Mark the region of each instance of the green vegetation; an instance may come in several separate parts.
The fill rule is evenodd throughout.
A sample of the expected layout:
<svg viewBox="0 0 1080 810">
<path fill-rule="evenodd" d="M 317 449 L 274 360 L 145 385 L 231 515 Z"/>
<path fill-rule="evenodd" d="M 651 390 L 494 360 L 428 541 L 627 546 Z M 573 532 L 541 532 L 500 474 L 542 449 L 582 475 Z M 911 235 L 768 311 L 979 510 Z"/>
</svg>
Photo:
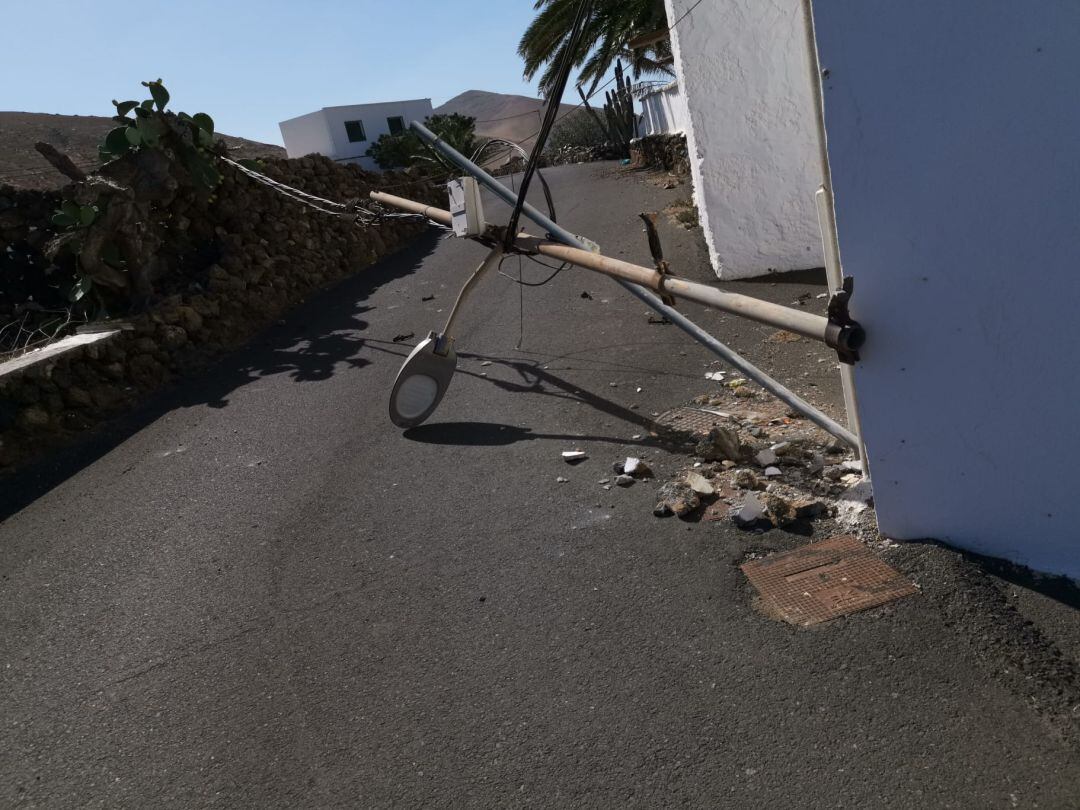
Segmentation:
<svg viewBox="0 0 1080 810">
<path fill-rule="evenodd" d="M 367 151 L 367 156 L 372 157 L 381 169 L 408 168 L 412 167 L 433 168 L 443 166 L 440 161 L 412 131 L 407 131 L 400 135 L 382 135 Z M 458 151 L 466 155 L 472 154 L 478 144 L 475 133 L 475 118 L 454 113 L 449 115 L 433 115 L 425 119 L 424 125 Z"/>
<path fill-rule="evenodd" d="M 644 75 L 671 74 L 667 61 L 670 57 L 670 45 L 666 40 L 641 49 L 631 50 L 627 44 L 633 37 L 668 28 L 664 0 L 595 0 L 586 20 L 577 50 L 572 56 L 574 66 L 581 69 L 577 82 L 579 87 L 590 86 L 590 92 L 597 87 L 618 57 L 627 62 L 635 79 Z M 518 52 L 525 62 L 524 77 L 530 81 L 541 69 L 540 88 L 542 93 L 547 94 L 553 85 L 559 62 L 569 43 L 571 31 L 580 0 L 536 0 L 534 6 L 539 12 L 519 41 Z"/>
<path fill-rule="evenodd" d="M 214 144 L 214 121 L 207 113 L 165 113 L 170 97 L 160 78 L 155 81 L 145 81 L 141 84 L 148 89 L 152 97 L 141 102 L 130 100 L 122 102 L 112 101 L 117 113 L 112 119 L 120 125 L 108 133 L 99 150 L 100 157 L 106 161 L 120 157 L 130 151 L 145 148 L 168 148 L 172 150 L 195 182 L 208 190 L 213 189 L 221 179 L 210 154 Z"/>
</svg>

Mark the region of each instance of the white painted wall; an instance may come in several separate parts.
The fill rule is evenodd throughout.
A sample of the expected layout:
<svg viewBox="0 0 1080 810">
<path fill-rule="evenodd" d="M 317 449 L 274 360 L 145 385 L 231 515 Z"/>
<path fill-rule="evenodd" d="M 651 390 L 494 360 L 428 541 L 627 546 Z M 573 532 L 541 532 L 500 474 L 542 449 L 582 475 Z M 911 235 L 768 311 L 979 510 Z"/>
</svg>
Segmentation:
<svg viewBox="0 0 1080 810">
<path fill-rule="evenodd" d="M 800 0 L 711 0 L 699 4 L 671 32 L 678 79 L 689 108 L 688 144 L 696 201 L 713 265 L 720 279 L 756 276 L 771 272 L 821 267 L 824 259 L 813 194 L 821 184 L 815 111 L 807 63 L 808 55 Z M 674 24 L 694 5 L 695 0 L 666 0 L 668 17 Z"/>
<path fill-rule="evenodd" d="M 642 109 L 642 135 L 671 134 L 684 133 L 689 125 L 689 113 L 685 97 L 681 90 L 677 80 L 642 96 L 638 101 Z"/>
<path fill-rule="evenodd" d="M 423 120 L 432 114 L 433 108 L 429 98 L 378 103 L 325 107 L 318 111 L 279 123 L 289 158 L 315 153 L 322 154 L 342 162 L 359 164 L 364 169 L 377 171 L 378 167 L 373 160 L 365 156 L 366 151 L 381 135 L 389 133 L 388 117 L 403 116 L 406 128 L 412 120 Z M 350 142 L 345 127 L 345 121 L 359 120 L 363 122 L 366 140 L 362 142 Z"/>
<path fill-rule="evenodd" d="M 843 269 L 855 279 L 853 311 L 869 335 L 856 378 L 880 525 L 888 536 L 903 539 L 933 537 L 969 549 L 1080 578 L 1080 436 L 1076 418 L 1080 408 L 1080 341 L 1078 249 L 1080 242 L 1080 108 L 1076 84 L 1080 69 L 1080 5 L 1072 0 L 1035 0 L 1026 4 L 997 0 L 828 0 L 813 4 L 821 65 L 825 71 L 824 106 Z"/>
<path fill-rule="evenodd" d="M 323 112 L 323 110 L 313 112 L 278 123 L 289 159 L 314 154 L 331 155 L 334 148 Z"/>
</svg>

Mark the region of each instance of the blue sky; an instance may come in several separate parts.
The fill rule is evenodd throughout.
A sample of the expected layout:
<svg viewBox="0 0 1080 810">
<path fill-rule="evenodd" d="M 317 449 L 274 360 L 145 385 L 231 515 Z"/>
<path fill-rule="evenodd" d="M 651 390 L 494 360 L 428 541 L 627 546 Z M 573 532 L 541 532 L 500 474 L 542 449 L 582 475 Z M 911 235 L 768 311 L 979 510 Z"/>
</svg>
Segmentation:
<svg viewBox="0 0 1080 810">
<path fill-rule="evenodd" d="M 3 0 L 6 31 L 0 53 L 0 110 L 111 116 L 111 99 L 143 98 L 142 80 L 162 77 L 172 96 L 172 109 L 210 113 L 221 132 L 281 144 L 277 122 L 324 106 L 426 97 L 436 105 L 467 89 L 536 95 L 534 84 L 524 82 L 515 44 L 534 14 L 531 0 L 217 0 L 145 0 L 129 3 L 105 3 L 88 0 Z M 19 37 L 20 30 L 33 32 L 33 36 Z"/>
</svg>

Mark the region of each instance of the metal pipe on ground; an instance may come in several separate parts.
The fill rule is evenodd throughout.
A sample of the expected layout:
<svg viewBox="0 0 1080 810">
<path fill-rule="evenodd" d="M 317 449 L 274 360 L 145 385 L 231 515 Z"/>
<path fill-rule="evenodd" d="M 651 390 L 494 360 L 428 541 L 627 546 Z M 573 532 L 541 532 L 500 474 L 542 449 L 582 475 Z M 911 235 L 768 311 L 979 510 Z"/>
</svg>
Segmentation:
<svg viewBox="0 0 1080 810">
<path fill-rule="evenodd" d="M 617 276 L 616 281 L 641 301 L 679 327 L 698 342 L 736 368 L 753 381 L 817 425 L 853 448 L 859 450 L 859 441 L 855 435 L 746 360 L 676 310 L 663 304 L 661 300 L 646 289 Z M 420 123 L 413 120 L 411 127 L 422 140 L 464 171 L 473 176 L 490 190 L 510 205 L 516 204 L 517 195 L 484 170 L 463 156 Z M 557 241 L 574 248 L 588 248 L 588 243 L 551 220 L 526 201 L 521 209 L 524 214 Z"/>
</svg>

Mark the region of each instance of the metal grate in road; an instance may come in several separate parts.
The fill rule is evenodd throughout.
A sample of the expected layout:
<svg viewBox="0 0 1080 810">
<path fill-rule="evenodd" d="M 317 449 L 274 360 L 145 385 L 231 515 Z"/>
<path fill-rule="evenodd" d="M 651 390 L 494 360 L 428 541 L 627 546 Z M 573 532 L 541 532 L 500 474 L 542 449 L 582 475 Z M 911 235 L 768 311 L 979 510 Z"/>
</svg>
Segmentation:
<svg viewBox="0 0 1080 810">
<path fill-rule="evenodd" d="M 792 624 L 811 625 L 870 608 L 916 593 L 915 586 L 879 559 L 862 543 L 852 536 L 840 536 L 783 553 L 746 563 L 740 567 L 758 591 L 766 611 Z"/>
<path fill-rule="evenodd" d="M 662 428 L 690 434 L 696 437 L 704 437 L 714 427 L 731 423 L 730 414 L 719 409 L 712 409 L 692 407 L 678 407 L 665 412 L 656 418 L 656 424 Z"/>
</svg>

